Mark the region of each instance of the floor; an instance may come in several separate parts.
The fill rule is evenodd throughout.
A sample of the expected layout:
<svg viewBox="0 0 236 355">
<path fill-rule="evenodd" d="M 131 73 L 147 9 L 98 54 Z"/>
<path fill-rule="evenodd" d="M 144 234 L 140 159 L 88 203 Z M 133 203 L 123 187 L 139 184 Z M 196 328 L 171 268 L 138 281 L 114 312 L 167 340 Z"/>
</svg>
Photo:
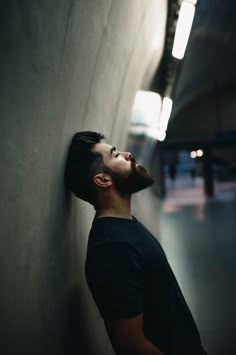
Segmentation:
<svg viewBox="0 0 236 355">
<path fill-rule="evenodd" d="M 161 202 L 152 194 L 150 189 L 142 191 L 134 196 L 133 205 L 133 214 L 139 218 L 159 240 L 162 245 L 198 326 L 204 346 L 209 355 L 236 355 L 236 338 L 235 334 L 236 324 L 236 267 L 235 263 L 236 257 L 236 183 L 215 183 L 215 198 L 208 199 L 204 196 L 202 179 L 198 178 L 194 180 L 190 178 L 180 177 L 174 182 L 167 180 L 167 197 Z"/>
<path fill-rule="evenodd" d="M 236 183 L 221 183 L 215 182 L 215 198 L 207 199 L 203 194 L 203 181 L 199 178 L 194 181 L 190 179 L 182 178 L 175 182 L 167 181 L 167 195 L 161 206 L 160 217 L 160 241 L 166 252 L 167 256 L 193 314 L 201 334 L 202 341 L 209 355 L 236 355 L 236 339 L 235 335 L 236 323 L 236 267 L 234 263 L 236 256 Z"/>
</svg>

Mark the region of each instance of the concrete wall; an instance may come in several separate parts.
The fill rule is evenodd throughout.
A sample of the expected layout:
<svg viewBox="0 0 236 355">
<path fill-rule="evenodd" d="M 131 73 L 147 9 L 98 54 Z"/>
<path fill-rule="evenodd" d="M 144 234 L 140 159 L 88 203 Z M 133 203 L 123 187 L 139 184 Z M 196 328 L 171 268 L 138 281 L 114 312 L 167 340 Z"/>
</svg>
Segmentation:
<svg viewBox="0 0 236 355">
<path fill-rule="evenodd" d="M 0 335 L 0 351 L 2 355 L 13 354 L 55 355 L 66 354 L 113 354 L 101 320 L 88 290 L 84 277 L 84 266 L 87 238 L 94 212 L 90 206 L 71 196 L 66 196 L 63 187 L 63 172 L 67 149 L 73 132 L 81 130 L 99 130 L 121 148 L 125 146 L 128 120 L 136 90 L 148 86 L 162 54 L 166 19 L 166 0 L 160 0 L 49 0 L 16 1 L 1 1 L 0 10 L 0 110 L 1 188 L 0 211 L 1 215 L 0 262 Z"/>
</svg>

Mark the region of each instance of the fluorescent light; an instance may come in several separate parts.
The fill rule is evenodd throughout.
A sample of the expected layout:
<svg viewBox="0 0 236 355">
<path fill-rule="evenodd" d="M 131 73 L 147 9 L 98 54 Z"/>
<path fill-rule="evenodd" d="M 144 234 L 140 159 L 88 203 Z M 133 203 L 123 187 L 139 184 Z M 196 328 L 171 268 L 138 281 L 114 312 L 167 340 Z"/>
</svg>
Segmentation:
<svg viewBox="0 0 236 355">
<path fill-rule="evenodd" d="M 162 105 L 162 110 L 161 110 L 159 126 L 160 131 L 164 131 L 165 132 L 167 128 L 168 122 L 171 114 L 173 102 L 170 98 L 166 97 L 164 97 Z"/>
<path fill-rule="evenodd" d="M 149 91 L 143 91 L 139 90 L 136 94 L 131 115 L 130 120 L 131 125 L 130 129 L 133 131 L 132 127 L 138 126 L 143 126 L 142 132 L 146 132 L 147 136 L 160 140 L 158 141 L 163 141 L 166 136 L 166 131 L 169 119 L 171 114 L 173 102 L 169 97 L 164 97 L 162 102 L 161 96 L 157 93 Z"/>
<path fill-rule="evenodd" d="M 151 127 L 147 128 L 146 132 L 145 132 L 147 136 L 155 139 L 158 139 L 157 132 L 157 128 L 155 127 Z"/>
<path fill-rule="evenodd" d="M 160 114 L 161 108 L 162 100 L 159 94 L 151 91 L 143 91 L 139 90 L 136 94 L 131 115 L 130 120 L 131 124 L 141 125 L 148 126 L 157 126 Z"/>
<path fill-rule="evenodd" d="M 168 97 L 164 97 L 162 104 L 162 107 L 160 115 L 159 124 L 157 130 L 154 137 L 160 141 L 164 141 L 164 140 L 166 136 L 166 132 L 168 124 L 169 119 L 171 114 L 173 103 L 173 101 Z"/>
<path fill-rule="evenodd" d="M 156 136 L 159 141 L 164 141 L 166 137 L 166 132 L 164 131 L 159 130 L 158 129 L 157 134 Z"/>
<path fill-rule="evenodd" d="M 191 29 L 194 16 L 195 12 L 195 5 L 192 3 L 188 1 L 183 1 L 181 5 L 179 16 L 177 23 L 176 30 L 173 47 L 172 52 L 173 57 L 177 58 L 178 59 L 182 59 L 184 56 Z"/>
</svg>

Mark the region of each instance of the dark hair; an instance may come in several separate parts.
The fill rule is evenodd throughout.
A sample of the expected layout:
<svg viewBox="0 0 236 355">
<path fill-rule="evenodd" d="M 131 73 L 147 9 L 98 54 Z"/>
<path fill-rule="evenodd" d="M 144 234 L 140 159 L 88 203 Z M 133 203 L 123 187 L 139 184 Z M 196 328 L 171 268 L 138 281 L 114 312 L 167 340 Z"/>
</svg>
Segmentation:
<svg viewBox="0 0 236 355">
<path fill-rule="evenodd" d="M 100 142 L 104 138 L 103 134 L 95 132 L 87 131 L 78 132 L 73 136 L 71 144 L 69 150 L 65 168 L 65 172 L 64 179 L 66 188 L 70 190 L 76 196 L 94 205 L 96 204 L 96 190 L 95 186 L 93 182 L 93 178 L 97 173 L 105 171 L 105 166 L 103 162 L 103 156 L 99 153 L 90 151 L 93 145 Z"/>
</svg>

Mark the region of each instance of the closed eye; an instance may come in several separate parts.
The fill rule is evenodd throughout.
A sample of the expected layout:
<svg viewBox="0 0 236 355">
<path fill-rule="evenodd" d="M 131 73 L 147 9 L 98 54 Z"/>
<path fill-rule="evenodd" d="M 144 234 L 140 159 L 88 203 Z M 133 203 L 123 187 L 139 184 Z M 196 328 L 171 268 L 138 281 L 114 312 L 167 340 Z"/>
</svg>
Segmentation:
<svg viewBox="0 0 236 355">
<path fill-rule="evenodd" d="M 116 152 L 115 157 L 117 157 L 121 154 L 119 153 L 117 153 Z"/>
</svg>

